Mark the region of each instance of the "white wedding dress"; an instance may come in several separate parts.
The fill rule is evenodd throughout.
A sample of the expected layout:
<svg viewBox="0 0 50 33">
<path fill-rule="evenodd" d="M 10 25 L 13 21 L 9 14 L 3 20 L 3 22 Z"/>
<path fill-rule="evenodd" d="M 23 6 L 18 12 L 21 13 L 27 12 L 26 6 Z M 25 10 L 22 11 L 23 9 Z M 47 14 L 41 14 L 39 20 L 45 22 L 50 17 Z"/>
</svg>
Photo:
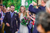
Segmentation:
<svg viewBox="0 0 50 33">
<path fill-rule="evenodd" d="M 22 33 L 28 33 L 28 27 L 23 25 L 20 23 L 20 28 L 19 32 Z M 23 13 L 21 13 L 20 18 L 20 22 L 22 18 L 23 20 Z"/>
</svg>

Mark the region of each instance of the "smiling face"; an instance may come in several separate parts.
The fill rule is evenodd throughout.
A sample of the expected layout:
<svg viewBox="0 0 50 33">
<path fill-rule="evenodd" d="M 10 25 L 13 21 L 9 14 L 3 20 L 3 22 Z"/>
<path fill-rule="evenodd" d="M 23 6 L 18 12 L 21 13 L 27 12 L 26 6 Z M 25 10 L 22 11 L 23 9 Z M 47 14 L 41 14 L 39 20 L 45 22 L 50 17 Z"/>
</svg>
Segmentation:
<svg viewBox="0 0 50 33">
<path fill-rule="evenodd" d="M 21 14 L 22 12 L 24 17 L 26 14 L 26 8 L 23 6 L 21 6 L 19 11 L 20 11 Z"/>
<path fill-rule="evenodd" d="M 22 8 L 20 9 L 22 13 L 25 11 L 24 7 L 20 7 Z"/>
</svg>

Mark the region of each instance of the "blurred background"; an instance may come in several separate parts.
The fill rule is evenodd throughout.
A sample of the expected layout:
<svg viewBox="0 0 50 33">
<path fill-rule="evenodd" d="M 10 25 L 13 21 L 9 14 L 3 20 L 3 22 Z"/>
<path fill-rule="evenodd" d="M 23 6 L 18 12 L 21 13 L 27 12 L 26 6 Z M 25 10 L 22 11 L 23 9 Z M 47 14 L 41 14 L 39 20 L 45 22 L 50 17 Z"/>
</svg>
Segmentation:
<svg viewBox="0 0 50 33">
<path fill-rule="evenodd" d="M 50 23 L 45 25 L 44 21 L 43 23 L 39 22 L 38 21 L 43 21 L 43 19 L 46 15 L 49 16 L 49 18 L 50 18 L 50 0 L 0 0 L 0 17 L 2 17 L 2 18 L 0 18 L 0 32 L 2 33 L 3 32 L 3 33 L 7 33 L 7 32 L 9 33 L 11 29 L 11 28 L 14 29 L 11 31 L 13 33 L 14 30 L 15 33 L 24 33 L 24 32 L 27 32 L 27 33 L 39 33 L 40 32 L 44 33 L 45 32 L 45 33 L 49 31 L 50 32 L 50 27 L 48 28 L 48 26 L 50 26 Z M 10 18 L 11 20 L 10 20 L 10 23 L 12 21 L 12 23 L 10 25 L 9 22 L 8 22 L 9 21 L 9 17 L 7 16 L 7 14 L 6 14 L 7 12 L 11 12 L 11 16 L 16 16 L 16 14 L 13 13 L 14 12 L 18 13 L 19 17 L 18 19 L 20 19 L 20 20 L 18 20 L 18 21 L 21 21 L 17 23 L 21 23 L 18 26 L 20 25 L 19 29 L 17 29 L 17 31 L 15 32 L 15 29 L 14 28 L 12 28 L 12 26 L 16 26 L 14 24 L 11 26 L 11 25 L 14 21 L 12 21 L 12 19 Z M 43 28 L 43 25 L 44 25 L 44 27 L 47 27 L 47 29 L 45 29 Z M 41 18 L 40 18 L 42 14 L 42 20 L 40 20 Z M 10 27 L 9 29 L 6 28 L 6 25 L 7 27 Z M 36 18 L 38 18 L 37 20 L 38 20 L 38 21 L 36 21 Z M 48 31 L 43 31 L 43 30 L 48 30 Z M 14 6 L 15 6 L 15 10 L 14 10 Z M 10 7 L 10 6 L 13 6 L 13 7 Z M 42 12 L 42 13 L 39 13 L 39 12 Z M 16 20 L 16 18 L 13 17 Z M 50 19 L 49 19 L 49 22 L 50 22 Z M 1 21 L 3 24 L 1 24 Z M 36 26 L 36 24 L 39 26 Z M 35 15 L 37 14 L 38 16 Z M 5 21 L 7 22 L 5 23 Z M 8 24 L 9 26 L 7 26 Z M 37 27 L 39 28 L 37 29 Z M 4 29 L 6 29 L 5 31 Z M 44 11 L 44 14 L 43 14 Z M 48 13 L 48 14 L 45 14 Z M 2 14 L 4 14 L 2 15 Z M 44 15 L 44 17 L 43 16 Z M 15 28 L 17 28 L 15 27 Z M 2 12 L 3 12 L 3 13 Z M 13 14 L 14 14 L 14 15 Z M 38 14 L 39 14 L 39 15 Z M 49 15 L 48 14 L 49 14 Z M 10 16 L 10 15 L 9 15 Z M 5 17 L 6 16 L 6 17 Z M 40 16 L 40 17 L 39 16 Z M 39 17 L 39 18 L 38 17 Z M 39 20 L 38 19 L 39 19 Z M 8 21 L 7 20 L 8 20 Z M 17 21 L 16 21 L 17 22 Z M 36 23 L 35 23 L 36 22 Z M 47 22 L 46 22 L 47 23 Z M 5 24 L 4 24 L 5 23 Z M 43 24 L 44 23 L 44 24 Z M 42 24 L 43 24 L 43 25 Z M 40 29 L 39 29 L 40 28 Z"/>
<path fill-rule="evenodd" d="M 37 2 L 37 0 L 0 0 L 0 3 L 4 5 L 6 7 L 10 7 L 10 5 L 14 4 L 16 12 L 17 11 L 18 12 L 21 5 L 22 5 L 26 7 L 26 11 L 27 10 L 31 2 L 32 4 L 32 1 Z"/>
</svg>

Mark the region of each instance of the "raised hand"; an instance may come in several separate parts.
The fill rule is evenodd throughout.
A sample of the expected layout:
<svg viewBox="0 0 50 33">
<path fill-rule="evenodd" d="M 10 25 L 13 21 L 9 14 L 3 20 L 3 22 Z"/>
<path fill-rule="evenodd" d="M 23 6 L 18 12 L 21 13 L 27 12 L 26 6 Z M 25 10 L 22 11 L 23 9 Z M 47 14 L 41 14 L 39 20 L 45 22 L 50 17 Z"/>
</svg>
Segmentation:
<svg viewBox="0 0 50 33">
<path fill-rule="evenodd" d="M 38 4 L 33 1 L 32 4 L 35 6 Z"/>
</svg>

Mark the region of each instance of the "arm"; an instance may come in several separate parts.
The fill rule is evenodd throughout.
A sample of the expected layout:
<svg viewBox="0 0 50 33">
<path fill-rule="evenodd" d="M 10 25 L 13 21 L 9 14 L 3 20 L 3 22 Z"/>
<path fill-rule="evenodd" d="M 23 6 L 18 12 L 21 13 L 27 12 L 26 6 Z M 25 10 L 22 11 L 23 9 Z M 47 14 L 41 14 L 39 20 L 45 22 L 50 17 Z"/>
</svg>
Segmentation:
<svg viewBox="0 0 50 33">
<path fill-rule="evenodd" d="M 33 13 L 35 13 L 39 12 L 39 9 L 33 8 L 33 7 L 32 3 L 29 7 L 29 11 Z"/>
</svg>

